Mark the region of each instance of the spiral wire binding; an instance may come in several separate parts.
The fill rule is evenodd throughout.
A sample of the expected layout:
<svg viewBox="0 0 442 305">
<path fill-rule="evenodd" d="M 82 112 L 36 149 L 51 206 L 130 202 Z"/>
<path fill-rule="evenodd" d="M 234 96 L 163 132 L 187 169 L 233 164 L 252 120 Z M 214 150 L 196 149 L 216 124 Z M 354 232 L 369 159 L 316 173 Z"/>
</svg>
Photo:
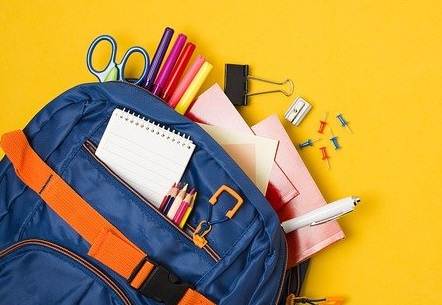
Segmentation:
<svg viewBox="0 0 442 305">
<path fill-rule="evenodd" d="M 193 142 L 190 137 L 180 133 L 168 127 L 160 125 L 160 124 L 140 116 L 134 112 L 124 108 L 121 110 L 120 108 L 120 113 L 115 113 L 119 118 L 124 120 L 141 128 L 151 132 L 159 136 L 164 137 L 174 143 L 178 145 L 184 146 L 190 149 Z"/>
</svg>

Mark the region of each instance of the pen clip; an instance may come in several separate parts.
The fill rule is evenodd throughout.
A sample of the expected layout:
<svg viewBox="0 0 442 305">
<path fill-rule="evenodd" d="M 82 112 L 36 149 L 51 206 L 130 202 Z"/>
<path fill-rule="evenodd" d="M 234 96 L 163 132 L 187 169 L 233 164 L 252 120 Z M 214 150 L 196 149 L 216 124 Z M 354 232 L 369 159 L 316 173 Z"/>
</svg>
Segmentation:
<svg viewBox="0 0 442 305">
<path fill-rule="evenodd" d="M 314 226 L 323 224 L 333 220 L 335 220 L 341 217 L 342 216 L 347 214 L 353 211 L 353 209 L 349 209 L 349 210 L 341 212 L 340 214 L 332 216 L 328 218 L 321 220 L 312 222 L 310 225 L 310 226 Z"/>
</svg>

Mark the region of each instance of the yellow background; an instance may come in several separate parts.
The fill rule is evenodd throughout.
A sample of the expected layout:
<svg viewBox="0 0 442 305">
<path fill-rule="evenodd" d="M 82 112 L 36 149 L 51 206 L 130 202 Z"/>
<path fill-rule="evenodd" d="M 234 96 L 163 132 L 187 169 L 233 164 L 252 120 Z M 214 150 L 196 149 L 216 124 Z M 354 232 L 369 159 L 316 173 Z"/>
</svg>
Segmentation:
<svg viewBox="0 0 442 305">
<path fill-rule="evenodd" d="M 291 77 L 295 84 L 295 92 L 291 97 L 275 94 L 252 97 L 248 106 L 240 109 L 248 124 L 255 124 L 274 112 L 284 121 L 283 114 L 296 96 L 301 95 L 313 105 L 313 109 L 299 127 L 284 124 L 294 143 L 321 136 L 316 131 L 325 112 L 329 112 L 328 120 L 343 149 L 334 152 L 326 135 L 314 146 L 300 152 L 326 199 L 331 201 L 350 195 L 360 195 L 363 201 L 355 212 L 339 220 L 348 238 L 323 251 L 313 258 L 303 292 L 307 296 L 341 295 L 347 298 L 346 304 L 440 304 L 442 297 L 441 204 L 442 198 L 440 174 L 442 170 L 441 130 L 442 30 L 442 2 L 438 1 L 205 1 L 74 1 L 30 1 L 1 0 L 0 5 L 0 133 L 23 127 L 46 103 L 65 90 L 79 83 L 96 81 L 86 68 L 85 55 L 90 42 L 100 34 L 108 33 L 118 40 L 119 59 L 130 45 L 142 45 L 152 56 L 166 25 L 186 34 L 197 44 L 197 52 L 202 54 L 215 66 L 202 89 L 207 88 L 217 81 L 223 87 L 224 63 L 249 63 L 252 75 L 278 80 Z M 329 148 L 331 170 L 327 170 L 318 148 L 325 145 Z M 338 124 L 334 115 L 341 112 L 353 131 L 352 135 Z M 267 85 L 251 83 L 251 91 L 271 88 Z"/>
</svg>

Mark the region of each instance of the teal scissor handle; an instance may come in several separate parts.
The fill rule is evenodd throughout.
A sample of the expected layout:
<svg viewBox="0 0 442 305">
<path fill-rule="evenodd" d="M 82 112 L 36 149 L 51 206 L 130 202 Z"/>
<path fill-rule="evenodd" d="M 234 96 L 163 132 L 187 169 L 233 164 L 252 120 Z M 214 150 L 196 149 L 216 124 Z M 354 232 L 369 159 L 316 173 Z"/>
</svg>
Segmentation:
<svg viewBox="0 0 442 305">
<path fill-rule="evenodd" d="M 139 78 L 135 79 L 131 79 L 131 82 L 137 85 L 141 84 L 141 83 L 146 76 L 150 65 L 150 59 L 148 54 L 143 48 L 136 46 L 132 47 L 126 51 L 120 63 L 116 62 L 117 43 L 111 36 L 107 35 L 101 35 L 94 40 L 91 44 L 88 50 L 87 55 L 87 66 L 90 72 L 97 77 L 100 82 L 110 81 L 114 80 L 125 81 L 127 80 L 124 75 L 126 65 L 131 55 L 135 53 L 139 53 L 143 56 L 144 60 L 144 65 L 143 70 Z M 106 66 L 103 70 L 98 70 L 93 67 L 92 60 L 92 56 L 95 49 L 98 44 L 103 41 L 106 41 L 111 44 L 111 55 L 108 62 Z"/>
</svg>

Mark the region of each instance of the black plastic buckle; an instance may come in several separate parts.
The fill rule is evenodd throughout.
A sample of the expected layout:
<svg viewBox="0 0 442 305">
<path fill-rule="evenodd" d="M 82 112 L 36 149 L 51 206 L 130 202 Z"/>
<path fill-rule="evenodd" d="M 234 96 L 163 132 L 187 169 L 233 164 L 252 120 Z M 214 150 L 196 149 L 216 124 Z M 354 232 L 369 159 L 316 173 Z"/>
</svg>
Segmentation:
<svg viewBox="0 0 442 305">
<path fill-rule="evenodd" d="M 154 268 L 141 286 L 138 290 L 140 293 L 161 303 L 168 305 L 177 305 L 184 295 L 189 288 L 193 288 L 191 284 L 185 282 L 181 282 L 179 278 L 170 272 L 160 265 L 156 264 Z"/>
</svg>

